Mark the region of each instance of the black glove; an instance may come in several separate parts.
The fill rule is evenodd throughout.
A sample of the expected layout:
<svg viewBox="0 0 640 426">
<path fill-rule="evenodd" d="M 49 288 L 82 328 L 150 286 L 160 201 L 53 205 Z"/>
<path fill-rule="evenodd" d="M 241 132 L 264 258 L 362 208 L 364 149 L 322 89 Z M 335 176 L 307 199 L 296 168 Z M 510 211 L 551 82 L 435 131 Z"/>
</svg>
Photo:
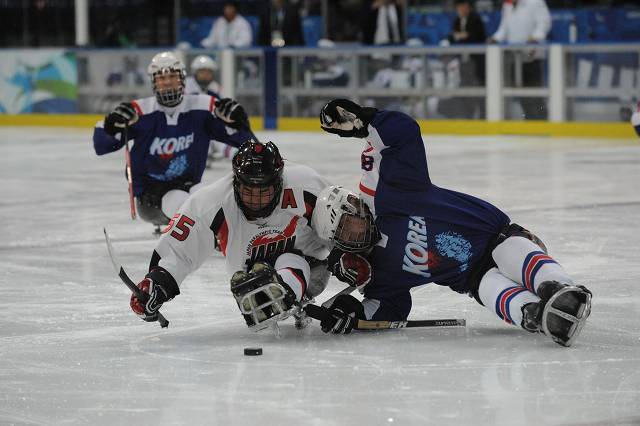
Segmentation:
<svg viewBox="0 0 640 426">
<path fill-rule="evenodd" d="M 237 101 L 230 98 L 224 98 L 215 102 L 215 115 L 219 118 L 224 121 L 227 126 L 236 129 L 250 129 L 249 124 L 248 117 L 243 107 Z"/>
<path fill-rule="evenodd" d="M 131 103 L 121 103 L 110 113 L 105 117 L 104 124 L 105 132 L 113 136 L 122 131 L 125 126 L 134 124 L 138 120 L 138 116 Z"/>
<path fill-rule="evenodd" d="M 158 312 L 163 303 L 174 298 L 176 295 L 180 294 L 179 288 L 175 280 L 167 271 L 159 267 L 153 270 L 136 286 L 146 295 L 145 300 L 141 300 L 132 293 L 130 300 L 130 308 L 143 320 L 149 322 L 157 321 L 158 317 Z"/>
<path fill-rule="evenodd" d="M 368 126 L 375 116 L 377 109 L 369 107 L 363 107 L 347 99 L 334 99 L 325 105 L 320 112 L 320 120 L 321 128 L 327 132 L 337 134 L 341 137 L 348 137 L 363 138 L 368 136 Z"/>
<path fill-rule="evenodd" d="M 131 295 L 130 304 L 131 309 L 143 320 L 149 322 L 157 321 L 158 317 L 158 312 L 163 303 L 167 300 L 167 295 L 161 287 L 148 278 L 144 278 L 138 285 L 138 288 L 149 296 L 146 301 L 141 301 L 133 294 Z"/>
<path fill-rule="evenodd" d="M 323 332 L 337 334 L 349 334 L 357 324 L 358 319 L 365 319 L 364 308 L 360 301 L 350 295 L 342 295 L 337 298 L 328 309 L 328 314 L 325 318 L 321 320 L 321 328 Z"/>
<path fill-rule="evenodd" d="M 341 281 L 355 287 L 360 291 L 372 280 L 372 267 L 368 260 L 360 254 L 344 252 L 338 249 L 333 249 L 327 259 L 327 269 Z"/>
</svg>

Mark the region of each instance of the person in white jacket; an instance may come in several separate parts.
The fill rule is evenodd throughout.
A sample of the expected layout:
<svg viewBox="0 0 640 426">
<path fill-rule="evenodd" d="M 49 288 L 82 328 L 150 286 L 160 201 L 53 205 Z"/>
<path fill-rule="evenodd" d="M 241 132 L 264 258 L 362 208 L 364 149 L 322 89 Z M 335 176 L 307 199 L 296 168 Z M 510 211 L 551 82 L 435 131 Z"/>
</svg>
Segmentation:
<svg viewBox="0 0 640 426">
<path fill-rule="evenodd" d="M 551 16 L 545 0 L 505 0 L 503 5 L 500 25 L 498 29 L 489 39 L 489 43 L 525 44 L 544 43 L 551 27 Z M 544 69 L 543 52 L 534 49 L 527 51 L 523 61 L 522 72 L 522 87 L 541 87 L 543 83 Z M 537 98 L 521 98 L 520 103 L 522 107 L 525 119 L 541 120 L 547 117 L 546 105 L 543 99 Z"/>
<path fill-rule="evenodd" d="M 206 48 L 235 48 L 248 47 L 252 45 L 253 39 L 252 29 L 248 21 L 238 13 L 238 7 L 236 1 L 226 1 L 223 8 L 223 16 L 215 20 L 210 32 L 208 36 L 201 41 L 201 45 Z"/>
</svg>

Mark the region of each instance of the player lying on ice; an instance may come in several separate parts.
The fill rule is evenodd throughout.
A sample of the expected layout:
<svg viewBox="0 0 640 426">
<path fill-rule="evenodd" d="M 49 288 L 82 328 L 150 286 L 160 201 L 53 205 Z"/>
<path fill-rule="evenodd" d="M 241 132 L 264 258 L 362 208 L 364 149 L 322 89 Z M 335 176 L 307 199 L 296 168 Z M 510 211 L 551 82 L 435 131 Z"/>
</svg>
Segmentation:
<svg viewBox="0 0 640 426">
<path fill-rule="evenodd" d="M 249 141 L 241 146 L 232 161 L 233 172 L 189 197 L 174 216 L 158 242 L 150 262 L 149 273 L 137 286 L 151 296 L 144 305 L 133 295 L 130 304 L 133 311 L 146 321 L 156 321 L 162 304 L 180 294 L 179 287 L 187 275 L 199 268 L 214 251 L 216 241 L 226 259 L 226 268 L 231 278 L 231 290 L 249 327 L 257 331 L 297 313 L 296 326 L 302 329 L 307 323 L 298 305 L 319 294 L 326 287 L 329 274 L 323 261 L 330 251 L 311 226 L 317 195 L 329 183 L 312 169 L 306 166 L 285 162 L 274 144 Z"/>
<path fill-rule="evenodd" d="M 345 99 L 336 99 L 324 106 L 320 115 L 322 129 L 340 136 L 365 139 L 361 161 L 362 175 L 359 196 L 341 187 L 328 187 L 319 195 L 314 216 L 315 227 L 322 237 L 334 245 L 328 265 L 339 278 L 361 288 L 365 297 L 362 303 L 348 294 L 337 298 L 321 323 L 323 332 L 349 333 L 358 319 L 389 320 L 406 320 L 412 305 L 410 288 L 433 282 L 474 298 L 505 321 L 533 333 L 542 332 L 561 345 L 570 346 L 577 337 L 590 313 L 592 293 L 584 287 L 575 285 L 563 268 L 549 255 L 543 243 L 533 234 L 510 220 L 504 212 L 487 202 L 469 195 L 438 187 L 431 182 L 428 172 L 425 148 L 417 122 L 406 114 L 363 107 Z"/>
<path fill-rule="evenodd" d="M 251 138 L 247 116 L 242 106 L 232 99 L 224 99 L 216 101 L 214 97 L 204 94 L 185 94 L 185 66 L 172 52 L 163 52 L 154 56 L 147 69 L 155 96 L 120 104 L 100 122 L 95 127 L 93 138 L 96 154 L 101 155 L 120 150 L 126 142 L 122 140 L 123 129 L 128 126 L 128 139 L 135 141 L 131 153 L 133 192 L 140 218 L 156 225 L 165 225 L 190 194 L 198 188 L 205 169 L 210 140 L 214 139 L 236 147 Z"/>
</svg>

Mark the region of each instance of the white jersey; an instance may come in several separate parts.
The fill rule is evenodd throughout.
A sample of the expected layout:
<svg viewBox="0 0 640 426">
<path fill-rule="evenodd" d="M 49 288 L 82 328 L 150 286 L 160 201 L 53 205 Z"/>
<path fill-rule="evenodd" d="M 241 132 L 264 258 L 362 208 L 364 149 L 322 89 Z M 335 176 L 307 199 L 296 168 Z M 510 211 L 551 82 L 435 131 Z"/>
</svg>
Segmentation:
<svg viewBox="0 0 640 426">
<path fill-rule="evenodd" d="M 207 86 L 206 91 L 202 89 L 193 76 L 187 76 L 185 82 L 185 93 L 190 94 L 205 94 L 217 97 L 220 97 L 222 88 L 218 82 L 213 81 Z"/>
<path fill-rule="evenodd" d="M 158 265 L 168 271 L 180 285 L 187 275 L 199 268 L 208 256 L 215 252 L 215 237 L 219 242 L 220 248 L 226 259 L 226 268 L 229 275 L 239 270 L 246 270 L 248 265 L 258 260 L 266 260 L 273 264 L 278 256 L 287 252 L 296 252 L 319 259 L 325 259 L 329 252 L 328 248 L 319 238 L 310 225 L 317 194 L 330 183 L 309 167 L 285 162 L 283 177 L 283 188 L 279 203 L 269 217 L 248 221 L 236 203 L 233 188 L 233 175 L 229 174 L 213 184 L 199 190 L 186 201 L 175 215 L 159 240 L 155 250 L 159 257 Z"/>
</svg>

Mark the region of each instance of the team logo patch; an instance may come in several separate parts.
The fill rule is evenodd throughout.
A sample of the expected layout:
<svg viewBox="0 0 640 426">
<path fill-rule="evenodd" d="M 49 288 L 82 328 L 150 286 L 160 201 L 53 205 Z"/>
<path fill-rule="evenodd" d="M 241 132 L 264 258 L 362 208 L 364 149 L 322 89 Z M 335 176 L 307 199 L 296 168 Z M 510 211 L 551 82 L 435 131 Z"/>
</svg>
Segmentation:
<svg viewBox="0 0 640 426">
<path fill-rule="evenodd" d="M 471 244 L 463 237 L 455 232 L 448 231 L 435 236 L 437 250 L 441 255 L 455 260 L 460 262 L 460 272 L 464 272 L 468 267 L 468 262 L 472 256 Z"/>
<path fill-rule="evenodd" d="M 249 243 L 246 253 L 248 257 L 247 263 L 252 264 L 259 260 L 274 261 L 279 256 L 284 253 L 292 251 L 295 245 L 296 237 L 295 232 L 298 221 L 300 217 L 295 215 L 283 231 L 275 228 L 268 228 L 256 235 Z"/>
<path fill-rule="evenodd" d="M 155 174 L 149 173 L 149 176 L 159 181 L 169 181 L 174 179 L 180 176 L 185 173 L 189 166 L 188 160 L 186 155 L 181 155 L 174 158 L 170 161 L 169 165 L 165 171 L 161 174 Z"/>
</svg>

